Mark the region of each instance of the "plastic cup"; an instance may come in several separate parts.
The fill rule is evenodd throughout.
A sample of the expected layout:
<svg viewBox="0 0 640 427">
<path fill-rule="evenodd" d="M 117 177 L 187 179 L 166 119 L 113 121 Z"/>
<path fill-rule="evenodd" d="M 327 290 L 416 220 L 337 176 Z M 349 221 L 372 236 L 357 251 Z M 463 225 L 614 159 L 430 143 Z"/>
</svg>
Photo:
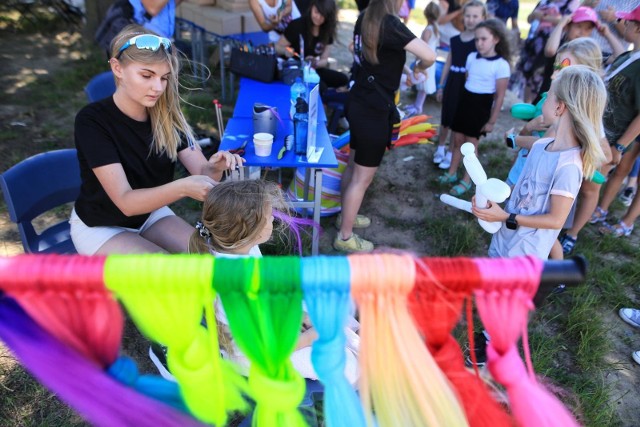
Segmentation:
<svg viewBox="0 0 640 427">
<path fill-rule="evenodd" d="M 263 157 L 267 157 L 271 155 L 272 148 L 273 142 L 273 135 L 266 133 L 260 132 L 262 133 L 255 133 L 253 138 L 255 149 L 256 156 Z"/>
</svg>

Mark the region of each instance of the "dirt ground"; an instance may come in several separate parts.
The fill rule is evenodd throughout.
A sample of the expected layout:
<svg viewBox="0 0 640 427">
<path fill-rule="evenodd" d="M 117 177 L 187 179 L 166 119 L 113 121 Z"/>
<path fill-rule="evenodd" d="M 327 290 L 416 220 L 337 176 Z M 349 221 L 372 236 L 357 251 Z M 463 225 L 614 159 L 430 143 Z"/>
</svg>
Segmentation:
<svg viewBox="0 0 640 427">
<path fill-rule="evenodd" d="M 415 145 L 392 150 L 387 154 L 365 199 L 361 211 L 372 218 L 372 226 L 361 233 L 363 237 L 372 240 L 379 247 L 403 249 L 422 255 L 437 254 L 432 240 L 422 232 L 427 219 L 453 215 L 464 216 L 442 205 L 437 198 L 438 190 L 434 183 L 441 171 L 432 164 L 433 145 Z M 0 37 L 0 122 L 3 130 L 20 136 L 22 154 L 36 154 L 29 151 L 29 141 L 41 137 L 40 121 L 45 111 L 37 111 L 20 105 L 13 100 L 20 95 L 20 89 L 39 75 L 64 70 L 69 59 L 77 58 L 78 52 L 72 48 L 78 34 L 62 33 L 53 39 L 36 35 L 12 34 L 2 33 Z M 611 327 L 610 339 L 616 344 L 608 360 L 617 367 L 606 380 L 619 391 L 612 402 L 626 426 L 640 426 L 640 368 L 628 360 L 631 351 L 640 349 L 639 332 L 624 327 L 612 312 L 604 318 Z M 355 13 L 342 10 L 339 28 L 339 37 L 332 56 L 337 59 L 338 67 L 345 69 L 352 62 L 346 46 L 350 40 Z M 22 247 L 16 230 L 4 209 L 0 213 L 0 256 L 22 253 Z M 500 141 L 506 130 L 523 125 L 508 114 L 513 97 L 508 97 L 504 109 L 493 132 L 487 136 L 486 141 Z M 332 254 L 331 242 L 335 236 L 334 218 L 324 218 L 322 222 L 321 253 Z M 2 170 L 19 160 L 15 156 L 13 147 L 3 139 L 0 143 L 0 155 Z M 441 106 L 430 98 L 425 105 L 425 113 L 433 116 L 430 122 L 437 123 Z M 71 129 L 75 111 L 59 118 L 59 126 Z M 486 164 L 495 152 L 491 151 L 483 152 L 481 147 L 480 162 Z M 493 144 L 491 150 L 502 149 L 502 144 Z M 83 92 L 70 95 L 81 99 L 85 96 Z M 405 100 L 413 96 L 409 93 L 403 95 Z M 512 155 L 504 148 L 504 156 Z M 72 146 L 71 139 L 63 146 Z"/>
</svg>

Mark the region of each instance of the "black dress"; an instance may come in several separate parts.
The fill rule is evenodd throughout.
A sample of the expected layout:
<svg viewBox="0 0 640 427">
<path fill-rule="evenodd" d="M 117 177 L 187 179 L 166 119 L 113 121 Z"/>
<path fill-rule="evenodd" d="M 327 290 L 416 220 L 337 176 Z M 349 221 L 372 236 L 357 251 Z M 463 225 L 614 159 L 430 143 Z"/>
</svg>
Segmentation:
<svg viewBox="0 0 640 427">
<path fill-rule="evenodd" d="M 461 39 L 459 35 L 452 37 L 450 46 L 451 64 L 443 92 L 441 116 L 441 125 L 449 128 L 452 126 L 454 117 L 457 110 L 458 102 L 462 93 L 466 79 L 466 61 L 469 54 L 476 51 L 474 38 L 464 43 Z"/>
</svg>

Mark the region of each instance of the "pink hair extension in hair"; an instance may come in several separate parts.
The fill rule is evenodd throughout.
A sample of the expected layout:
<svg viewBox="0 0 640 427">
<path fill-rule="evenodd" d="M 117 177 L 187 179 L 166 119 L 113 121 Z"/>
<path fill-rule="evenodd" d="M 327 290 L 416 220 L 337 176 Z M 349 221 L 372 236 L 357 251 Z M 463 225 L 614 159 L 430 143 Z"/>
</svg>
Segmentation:
<svg viewBox="0 0 640 427">
<path fill-rule="evenodd" d="M 54 336 L 100 366 L 105 367 L 113 363 L 117 357 L 122 335 L 124 320 L 120 307 L 109 291 L 104 286 L 103 275 L 104 257 L 69 256 L 53 255 L 33 255 L 32 254 L 0 259 L 0 288 L 15 298 L 29 315 Z"/>
<path fill-rule="evenodd" d="M 447 380 L 424 345 L 421 337 L 408 311 L 407 297 L 415 282 L 415 265 L 413 257 L 406 255 L 378 254 L 348 255 L 351 272 L 351 291 L 360 313 L 361 331 L 360 363 L 361 367 L 360 388 L 364 411 L 369 425 L 374 425 L 373 416 L 374 411 L 379 426 L 468 426 L 463 410 Z"/>
<path fill-rule="evenodd" d="M 507 259 L 475 259 L 485 287 L 475 291 L 477 309 L 485 327 L 491 337 L 487 348 L 488 368 L 494 378 L 506 388 L 509 398 L 512 412 L 519 425 L 525 427 L 571 427 L 579 425 L 572 415 L 559 400 L 536 381 L 531 364 L 526 330 L 529 311 L 534 308 L 532 299 L 538 289 L 543 263 L 538 259 L 532 256 Z M 528 368 L 528 373 L 518 351 L 517 341 L 523 334 L 523 345 Z"/>
<path fill-rule="evenodd" d="M 416 283 L 409 297 L 409 307 L 431 353 L 441 369 L 455 388 L 464 407 L 470 425 L 474 427 L 486 427 L 513 426 L 513 420 L 492 397 L 484 382 L 477 376 L 469 372 L 464 366 L 462 350 L 451 333 L 461 314 L 463 301 L 472 295 L 473 290 L 482 284 L 477 265 L 469 258 L 425 258 L 416 260 Z"/>
</svg>

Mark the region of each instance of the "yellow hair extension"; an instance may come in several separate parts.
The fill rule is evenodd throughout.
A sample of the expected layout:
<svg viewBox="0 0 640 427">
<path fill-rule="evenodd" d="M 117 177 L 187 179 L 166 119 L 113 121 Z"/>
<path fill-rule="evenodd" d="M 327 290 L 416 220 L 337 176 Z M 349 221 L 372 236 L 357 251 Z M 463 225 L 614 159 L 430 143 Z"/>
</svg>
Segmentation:
<svg viewBox="0 0 640 427">
<path fill-rule="evenodd" d="M 248 390 L 245 379 L 235 372 L 231 364 L 220 358 L 213 311 L 214 292 L 212 288 L 213 266 L 213 257 L 209 255 L 112 255 L 107 258 L 104 270 L 105 285 L 115 293 L 125 306 L 140 331 L 147 337 L 168 347 L 167 360 L 171 372 L 178 381 L 182 395 L 189 410 L 200 420 L 217 425 L 226 425 L 228 411 L 248 409 L 241 393 Z M 201 325 L 203 309 L 210 329 Z"/>
<path fill-rule="evenodd" d="M 440 426 L 447 427 L 468 425 L 463 409 L 448 381 L 425 346 L 408 310 L 407 298 L 415 283 L 415 262 L 410 255 L 379 254 L 353 255 L 348 257 L 351 269 L 351 291 L 360 313 L 361 331 L 360 361 L 361 367 L 360 388 L 362 401 L 368 425 L 375 425 L 372 415 L 374 411 L 379 426 L 407 427 Z"/>
</svg>

